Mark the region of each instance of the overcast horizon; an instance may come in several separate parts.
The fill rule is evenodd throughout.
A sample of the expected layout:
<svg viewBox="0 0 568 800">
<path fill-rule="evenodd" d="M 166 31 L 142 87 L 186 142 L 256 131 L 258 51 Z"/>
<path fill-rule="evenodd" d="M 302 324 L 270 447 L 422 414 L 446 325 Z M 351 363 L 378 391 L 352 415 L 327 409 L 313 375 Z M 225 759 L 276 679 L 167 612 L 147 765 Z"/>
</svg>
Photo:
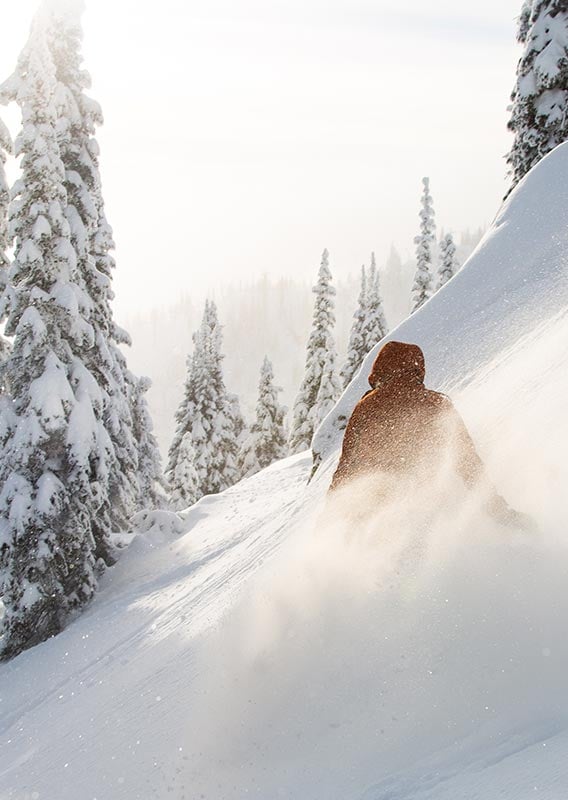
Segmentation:
<svg viewBox="0 0 568 800">
<path fill-rule="evenodd" d="M 490 224 L 507 187 L 505 156 L 512 138 L 506 129 L 508 103 L 519 53 L 514 34 L 521 0 L 507 0 L 498 8 L 484 0 L 463 12 L 444 0 L 429 4 L 428 12 L 412 2 L 403 15 L 392 2 L 299 0 L 263 3 L 258 0 L 214 0 L 206 5 L 168 0 L 158 3 L 88 1 L 83 19 L 85 67 L 93 78 L 92 96 L 102 104 L 106 123 L 98 132 L 107 213 L 117 240 L 115 284 L 117 317 L 175 302 L 183 292 L 197 294 L 234 280 L 246 281 L 263 274 L 313 280 L 323 247 L 330 249 L 333 273 L 340 279 L 355 271 L 374 249 L 381 264 L 393 243 L 403 256 L 411 256 L 417 227 L 422 175 L 430 176 L 438 226 L 458 232 Z M 8 77 L 25 42 L 37 2 L 23 0 L 6 12 L 11 35 L 0 54 L 0 79 Z M 13 133 L 19 125 L 18 109 L 0 110 Z M 153 231 L 141 221 L 150 210 L 154 218 Z"/>
</svg>

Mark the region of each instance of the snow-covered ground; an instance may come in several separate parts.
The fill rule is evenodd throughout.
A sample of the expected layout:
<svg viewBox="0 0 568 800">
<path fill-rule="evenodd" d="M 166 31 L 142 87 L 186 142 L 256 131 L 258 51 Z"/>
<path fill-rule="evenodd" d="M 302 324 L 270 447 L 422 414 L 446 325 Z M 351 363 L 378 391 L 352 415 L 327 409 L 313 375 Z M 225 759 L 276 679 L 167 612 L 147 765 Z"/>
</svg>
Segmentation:
<svg viewBox="0 0 568 800">
<path fill-rule="evenodd" d="M 322 432 L 326 457 L 314 480 L 306 486 L 312 462 L 308 454 L 285 460 L 219 496 L 204 499 L 188 512 L 180 534 L 163 514 L 108 573 L 95 603 L 61 635 L 0 667 L 0 800 L 152 800 L 240 800 L 244 798 L 307 800 L 562 800 L 568 796 L 568 542 L 566 535 L 568 348 L 568 147 L 550 155 L 521 186 L 464 271 L 394 335 L 423 344 L 429 360 L 429 385 L 450 388 L 498 487 L 512 505 L 534 516 L 540 532 L 528 535 L 496 525 L 457 482 L 444 487 L 446 500 L 425 523 L 421 491 L 358 521 L 322 505 L 339 444 L 332 418 Z M 339 407 L 342 414 L 364 384 L 360 381 Z"/>
</svg>

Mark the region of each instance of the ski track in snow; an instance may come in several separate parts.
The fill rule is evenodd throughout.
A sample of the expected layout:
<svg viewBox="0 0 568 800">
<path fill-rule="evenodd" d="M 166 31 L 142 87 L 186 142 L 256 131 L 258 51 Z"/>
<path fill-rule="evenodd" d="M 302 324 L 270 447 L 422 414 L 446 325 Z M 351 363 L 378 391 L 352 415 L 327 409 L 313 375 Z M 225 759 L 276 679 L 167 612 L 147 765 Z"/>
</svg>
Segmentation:
<svg viewBox="0 0 568 800">
<path fill-rule="evenodd" d="M 365 791 L 359 800 L 454 800 L 461 798 L 472 800 L 535 797 L 551 800 L 561 800 L 565 795 L 568 778 L 568 767 L 565 756 L 568 743 L 568 734 L 563 730 L 556 729 L 552 732 L 543 730 L 536 736 L 519 733 L 489 755 L 484 754 L 472 759 L 464 759 L 464 754 L 452 757 L 444 754 L 445 759 L 440 758 L 422 768 L 412 768 L 409 773 L 388 780 Z"/>
<path fill-rule="evenodd" d="M 186 636 L 187 647 L 199 632 L 216 623 L 243 583 L 270 555 L 288 533 L 299 510 L 297 504 L 298 487 L 304 487 L 311 463 L 306 454 L 283 468 L 269 470 L 221 496 L 207 497 L 189 512 L 185 521 L 189 534 L 180 538 L 162 534 L 135 539 L 130 551 L 104 579 L 97 601 L 59 637 L 41 646 L 41 679 L 33 680 L 39 652 L 37 648 L 2 668 L 0 732 L 3 756 L 0 761 L 0 797 L 24 798 L 34 792 L 45 798 L 45 775 L 61 773 L 53 785 L 59 784 L 69 770 L 89 724 L 106 728 L 119 719 L 113 707 L 123 705 L 125 692 L 131 695 L 128 704 L 136 701 L 136 693 L 129 683 L 130 674 L 146 704 L 152 693 L 143 689 L 148 670 L 141 663 L 165 641 Z M 182 652 L 188 666 L 184 678 L 172 674 L 171 663 L 151 663 L 153 684 L 181 688 L 192 675 L 191 652 Z M 48 738 L 49 765 L 40 780 L 36 748 L 52 724 L 56 729 L 56 740 Z M 267 526 L 264 482 L 269 484 L 271 518 Z M 62 781 L 60 797 L 75 796 L 76 787 L 70 780 L 68 796 Z M 108 695 L 104 688 L 118 672 L 121 677 Z M 122 785 L 117 783 L 109 796 L 114 797 Z M 136 710 L 129 710 L 128 717 L 136 718 Z M 90 712 L 79 711 L 83 703 Z M 125 745 L 117 743 L 117 754 Z"/>
</svg>

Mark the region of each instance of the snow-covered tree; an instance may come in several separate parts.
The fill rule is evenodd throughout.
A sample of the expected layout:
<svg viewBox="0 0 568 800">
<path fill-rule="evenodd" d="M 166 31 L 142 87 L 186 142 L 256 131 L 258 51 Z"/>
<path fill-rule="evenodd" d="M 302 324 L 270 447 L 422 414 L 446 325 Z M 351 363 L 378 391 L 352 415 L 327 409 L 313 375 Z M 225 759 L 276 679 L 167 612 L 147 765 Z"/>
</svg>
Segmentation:
<svg viewBox="0 0 568 800">
<path fill-rule="evenodd" d="M 226 390 L 222 370 L 223 357 L 221 353 L 222 335 L 215 304 L 207 300 L 200 330 L 193 336 L 194 350 L 188 365 L 188 374 L 184 390 L 184 396 L 176 414 L 177 427 L 170 449 L 166 476 L 172 492 L 172 502 L 177 509 L 185 506 L 180 504 L 185 496 L 184 487 L 181 482 L 190 469 L 185 460 L 192 454 L 192 465 L 197 475 L 196 490 L 193 494 L 196 500 L 204 495 L 222 491 L 235 483 L 238 477 L 237 464 L 237 438 L 235 428 L 235 405 L 231 395 Z M 189 436 L 182 448 L 185 436 Z"/>
<path fill-rule="evenodd" d="M 326 409 L 338 398 L 341 390 L 335 366 L 336 350 L 333 332 L 335 322 L 334 303 L 335 289 L 332 285 L 332 277 L 329 267 L 329 253 L 324 249 L 318 276 L 318 280 L 313 290 L 316 296 L 314 307 L 312 330 L 308 341 L 304 377 L 294 404 L 290 438 L 290 452 L 297 453 L 310 447 L 314 432 Z"/>
<path fill-rule="evenodd" d="M 228 399 L 231 417 L 233 424 L 234 433 L 239 447 L 246 437 L 247 433 L 247 425 L 242 412 L 239 397 L 235 394 L 230 393 L 227 395 Z"/>
<path fill-rule="evenodd" d="M 189 430 L 183 435 L 177 450 L 177 457 L 172 469 L 168 474 L 172 487 L 170 502 L 173 509 L 180 511 L 194 504 L 201 497 L 199 476 L 195 466 L 196 460 L 196 455 L 192 441 L 192 435 Z"/>
<path fill-rule="evenodd" d="M 13 419 L 6 436 L 0 462 L 0 591 L 5 609 L 1 645 L 2 657 L 10 657 L 60 631 L 70 614 L 90 600 L 96 588 L 97 548 L 93 537 L 104 494 L 99 465 L 106 462 L 111 444 L 99 422 L 102 400 L 98 385 L 80 357 L 93 338 L 66 210 L 65 170 L 57 142 L 57 83 L 54 65 L 40 20 L 36 20 L 10 85 L 22 113 L 23 126 L 14 147 L 21 160 L 21 176 L 14 187 L 10 213 L 10 235 L 14 240 L 14 254 L 2 299 L 2 315 L 6 317 L 6 333 L 15 338 L 4 368 Z"/>
<path fill-rule="evenodd" d="M 0 481 L 1 592 L 5 592 L 4 654 L 11 655 L 62 628 L 68 615 L 87 601 L 95 590 L 97 572 L 117 558 L 111 531 L 126 528 L 134 511 L 152 495 L 146 479 L 153 469 L 152 436 L 141 385 L 129 370 L 119 344 L 128 343 L 128 336 L 114 323 L 111 307 L 112 233 L 104 212 L 95 129 L 103 121 L 100 107 L 85 94 L 91 79 L 81 67 L 81 3 L 45 0 L 34 20 L 30 38 L 19 59 L 15 72 L 0 88 L 1 102 L 16 101 L 22 109 L 23 129 L 16 142 L 16 155 L 21 156 L 22 176 L 14 187 L 10 215 L 10 239 L 15 240 L 15 253 L 0 303 L 0 318 L 7 317 L 6 332 L 15 338 L 1 378 L 9 395 L 2 398 Z"/>
<path fill-rule="evenodd" d="M 84 4 L 78 0 L 44 0 L 34 22 L 52 59 L 55 72 L 54 105 L 57 118 L 57 144 L 65 172 L 63 184 L 68 196 L 64 211 L 69 224 L 71 240 L 77 259 L 77 280 L 82 290 L 82 313 L 88 316 L 93 338 L 84 349 L 83 360 L 96 381 L 102 396 L 102 406 L 99 415 L 112 443 L 104 463 L 99 464 L 99 475 L 107 485 L 103 508 L 100 512 L 95 532 L 98 553 L 108 563 L 113 557 L 109 543 L 111 530 L 122 530 L 129 527 L 131 517 L 139 506 L 137 446 L 133 433 L 133 404 L 137 380 L 128 369 L 126 359 L 118 345 L 131 343 L 128 335 L 114 323 L 111 305 L 113 297 L 111 281 L 114 266 L 112 230 L 106 220 L 99 167 L 99 148 L 95 137 L 96 127 L 102 124 L 102 113 L 99 105 L 85 93 L 90 86 L 90 76 L 82 67 L 81 45 L 82 33 L 80 19 Z M 2 86 L 2 101 L 15 100 L 21 74 L 27 57 L 28 43 L 15 72 Z"/>
<path fill-rule="evenodd" d="M 4 123 L 0 119 L 0 296 L 6 285 L 9 261 L 7 253 L 8 245 L 8 229 L 7 225 L 8 213 L 8 207 L 10 196 L 10 192 L 5 170 L 6 154 L 12 152 L 12 143 L 10 135 Z M 0 393 L 2 389 L 1 366 L 8 354 L 9 350 L 9 345 L 6 339 L 0 333 Z"/>
<path fill-rule="evenodd" d="M 380 278 L 376 263 L 375 254 L 372 252 L 367 291 L 367 298 L 366 317 L 364 329 L 365 355 L 388 333 L 388 327 L 385 316 L 380 288 Z"/>
<path fill-rule="evenodd" d="M 363 265 L 361 269 L 361 276 L 360 289 L 357 308 L 353 316 L 353 323 L 351 328 L 346 361 L 341 371 L 341 377 L 344 388 L 348 385 L 359 368 L 363 360 L 367 353 L 365 331 L 367 315 L 367 282 L 365 266 Z"/>
<path fill-rule="evenodd" d="M 201 420 L 201 408 L 208 407 L 210 399 L 206 382 L 204 333 L 205 323 L 203 319 L 199 330 L 193 334 L 193 352 L 187 360 L 187 373 L 182 400 L 176 412 L 176 430 L 169 451 L 165 477 L 170 490 L 170 504 L 173 510 L 182 510 L 196 502 L 201 497 L 200 488 L 207 469 L 207 457 L 201 459 L 201 475 L 198 466 L 198 455 L 195 448 L 195 443 L 205 452 L 204 430 Z"/>
<path fill-rule="evenodd" d="M 459 264 L 456 255 L 456 246 L 454 242 L 452 234 L 448 233 L 441 238 L 439 247 L 440 251 L 440 257 L 438 274 L 437 279 L 437 289 L 441 288 L 446 283 L 459 271 Z"/>
<path fill-rule="evenodd" d="M 548 152 L 568 138 L 568 6 L 565 0 L 533 0 L 523 3 L 516 37 L 525 49 L 518 63 L 516 83 L 512 93 L 508 127 L 514 134 L 513 145 L 507 157 L 513 187 Z"/>
<path fill-rule="evenodd" d="M 210 432 L 211 454 L 210 470 L 208 476 L 206 494 L 222 491 L 238 481 L 237 459 L 238 455 L 238 432 L 243 430 L 240 408 L 236 408 L 233 395 L 227 392 L 222 369 L 222 327 L 219 323 L 216 304 L 210 301 L 206 314 L 208 334 L 207 341 L 208 348 L 207 359 L 211 390 L 215 399 L 213 424 Z"/>
<path fill-rule="evenodd" d="M 341 385 L 338 378 L 337 363 L 337 357 L 335 347 L 330 346 L 324 363 L 320 385 L 312 415 L 313 427 L 314 433 L 323 420 L 332 409 L 336 403 L 341 393 Z"/>
<path fill-rule="evenodd" d="M 146 377 L 142 377 L 137 380 L 134 390 L 132 406 L 133 410 L 133 432 L 138 452 L 138 472 L 137 470 L 139 500 L 137 505 L 141 509 L 159 509 L 167 506 L 167 485 L 162 471 L 161 458 L 157 441 L 153 431 L 153 425 L 148 406 L 146 395 L 151 386 L 151 380 Z"/>
<path fill-rule="evenodd" d="M 248 477 L 287 455 L 287 437 L 284 423 L 286 410 L 278 404 L 278 393 L 282 390 L 274 384 L 273 366 L 266 356 L 260 371 L 259 392 L 255 420 L 239 454 L 239 470 L 242 477 Z"/>
<path fill-rule="evenodd" d="M 435 228 L 433 204 L 429 186 L 429 177 L 422 178 L 423 189 L 420 214 L 420 234 L 415 238 L 417 261 L 417 265 L 412 292 L 413 303 L 412 312 L 418 309 L 431 297 L 433 280 L 432 269 L 433 260 L 432 247 L 435 240 Z"/>
<path fill-rule="evenodd" d="M 141 507 L 138 478 L 138 448 L 134 433 L 134 412 L 133 405 L 136 392 L 137 379 L 127 367 L 126 357 L 116 343 L 111 341 L 108 348 L 112 359 L 112 369 L 110 374 L 112 379 L 110 399 L 107 404 L 105 418 L 113 447 L 114 457 L 113 466 L 109 473 L 109 492 L 112 528 L 116 531 L 130 530 L 132 518 L 137 509 Z"/>
<path fill-rule="evenodd" d="M 6 156 L 12 152 L 12 143 L 10 135 L 4 123 L 0 119 L 0 293 L 4 289 L 9 261 L 7 253 L 8 245 L 8 209 L 10 197 L 10 191 L 5 170 Z"/>
<path fill-rule="evenodd" d="M 129 526 L 131 517 L 138 508 L 145 507 L 146 500 L 139 492 L 139 443 L 134 433 L 135 406 L 140 398 L 138 380 L 130 371 L 120 345 L 130 345 L 130 337 L 114 321 L 111 303 L 114 297 L 112 289 L 112 274 L 115 264 L 112 254 L 114 247 L 112 230 L 106 219 L 99 163 L 99 147 L 95 137 L 96 129 L 104 121 L 100 105 L 86 94 L 91 84 L 90 74 L 82 68 L 80 15 L 82 11 L 82 2 L 54 3 L 46 0 L 44 11 L 47 20 L 45 24 L 56 71 L 59 113 L 58 138 L 62 160 L 65 167 L 65 186 L 68 196 L 67 216 L 70 224 L 73 243 L 78 256 L 78 265 L 89 307 L 94 336 L 93 346 L 85 353 L 85 361 L 99 384 L 104 398 L 103 418 L 113 446 L 112 458 L 108 466 L 109 502 L 109 523 L 114 530 L 123 530 Z"/>
</svg>

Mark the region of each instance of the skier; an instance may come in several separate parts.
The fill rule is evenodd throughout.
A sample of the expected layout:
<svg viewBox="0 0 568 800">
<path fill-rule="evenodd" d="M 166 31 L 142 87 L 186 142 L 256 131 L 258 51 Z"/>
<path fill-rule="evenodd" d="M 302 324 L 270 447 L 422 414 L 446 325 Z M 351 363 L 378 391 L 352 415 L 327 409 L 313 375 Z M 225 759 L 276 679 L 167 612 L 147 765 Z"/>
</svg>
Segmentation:
<svg viewBox="0 0 568 800">
<path fill-rule="evenodd" d="M 378 354 L 369 376 L 370 391 L 357 403 L 346 429 L 340 460 L 329 491 L 334 492 L 358 478 L 372 475 L 395 479 L 410 478 L 413 485 L 427 486 L 433 476 L 457 473 L 469 489 L 480 488 L 486 495 L 488 512 L 500 522 L 527 530 L 535 527 L 529 517 L 510 508 L 489 482 L 482 462 L 462 419 L 447 396 L 424 387 L 425 365 L 423 352 L 417 345 L 391 341 L 384 345 Z"/>
</svg>

